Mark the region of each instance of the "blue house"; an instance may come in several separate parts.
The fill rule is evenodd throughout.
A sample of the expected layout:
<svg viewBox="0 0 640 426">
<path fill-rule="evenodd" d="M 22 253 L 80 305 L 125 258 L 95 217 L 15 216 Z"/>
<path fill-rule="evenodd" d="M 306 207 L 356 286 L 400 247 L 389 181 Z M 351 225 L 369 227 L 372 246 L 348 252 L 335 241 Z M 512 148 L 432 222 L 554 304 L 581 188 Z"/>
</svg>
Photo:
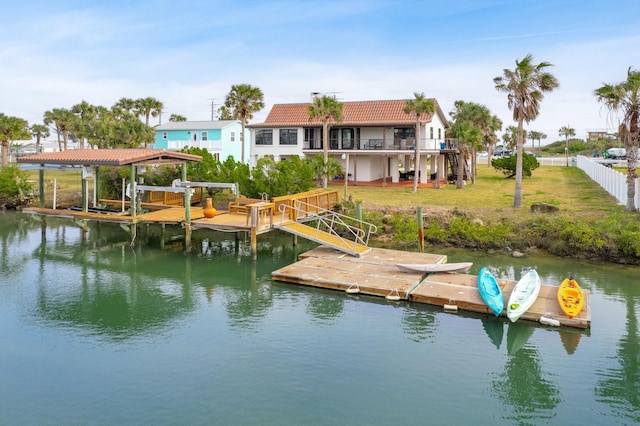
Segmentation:
<svg viewBox="0 0 640 426">
<path fill-rule="evenodd" d="M 217 121 L 193 121 L 171 122 L 154 127 L 155 135 L 154 148 L 178 151 L 186 147 L 194 147 L 206 149 L 216 158 L 220 161 L 224 161 L 231 156 L 239 162 L 242 154 L 242 141 L 241 136 L 242 128 L 240 120 L 219 120 Z M 248 142 L 245 149 L 246 163 L 249 156 Z"/>
</svg>

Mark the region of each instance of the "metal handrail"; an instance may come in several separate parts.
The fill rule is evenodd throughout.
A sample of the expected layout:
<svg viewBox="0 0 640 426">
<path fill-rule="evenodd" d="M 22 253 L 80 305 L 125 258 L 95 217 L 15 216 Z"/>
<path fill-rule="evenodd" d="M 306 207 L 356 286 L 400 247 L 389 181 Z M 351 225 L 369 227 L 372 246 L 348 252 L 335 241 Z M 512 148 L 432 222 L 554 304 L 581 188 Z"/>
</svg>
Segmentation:
<svg viewBox="0 0 640 426">
<path fill-rule="evenodd" d="M 302 213 L 306 216 L 302 217 L 296 214 L 296 221 L 301 223 L 313 221 L 317 221 L 316 228 L 317 232 L 321 231 L 323 224 L 327 232 L 337 237 L 348 246 L 348 243 L 354 242 L 354 247 L 358 244 L 367 246 L 369 241 L 370 235 L 377 232 L 377 227 L 373 224 L 345 215 L 308 203 L 296 199 L 292 205 L 286 204 L 279 205 L 279 209 L 282 214 L 282 221 L 291 216 L 285 214 L 289 208 L 297 213 Z M 349 240 L 345 238 L 336 231 L 335 227 L 341 227 L 347 231 L 354 239 L 354 241 Z M 346 220 L 355 223 L 355 225 L 347 224 Z M 301 208 L 306 206 L 307 209 Z"/>
</svg>

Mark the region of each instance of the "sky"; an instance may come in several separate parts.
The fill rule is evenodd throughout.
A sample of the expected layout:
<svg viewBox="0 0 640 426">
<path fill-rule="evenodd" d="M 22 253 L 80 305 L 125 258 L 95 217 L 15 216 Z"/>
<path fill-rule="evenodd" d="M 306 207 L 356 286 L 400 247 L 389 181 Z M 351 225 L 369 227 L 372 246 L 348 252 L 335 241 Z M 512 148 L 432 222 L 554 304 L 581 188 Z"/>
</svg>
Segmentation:
<svg viewBox="0 0 640 426">
<path fill-rule="evenodd" d="M 456 100 L 483 104 L 506 125 L 515 125 L 505 94 L 497 91 L 493 80 L 530 53 L 535 63 L 548 62 L 554 65 L 546 69 L 558 78 L 559 88 L 543 97 L 538 118 L 524 127 L 547 134 L 543 144 L 563 139 L 558 133 L 563 125 L 575 129 L 577 138 L 585 138 L 588 131 L 615 131 L 619 119 L 600 105 L 592 92 L 600 86 L 624 81 L 629 67 L 640 70 L 640 0 L 459 0 L 451 1 L 413 0 L 184 0 L 180 2 L 164 0 L 22 0 L 2 5 L 3 22 L 0 26 L 0 113 L 25 119 L 32 125 L 42 123 L 45 110 L 68 108 L 83 101 L 109 107 L 122 98 L 154 97 L 164 103 L 163 115 L 150 123 L 166 122 L 171 114 L 179 114 L 190 120 L 209 120 L 234 84 L 248 83 L 263 90 L 265 106 L 250 122 L 263 122 L 274 103 L 309 102 L 311 92 L 331 94 L 341 101 L 410 99 L 416 91 L 436 99 L 447 117 Z"/>
</svg>

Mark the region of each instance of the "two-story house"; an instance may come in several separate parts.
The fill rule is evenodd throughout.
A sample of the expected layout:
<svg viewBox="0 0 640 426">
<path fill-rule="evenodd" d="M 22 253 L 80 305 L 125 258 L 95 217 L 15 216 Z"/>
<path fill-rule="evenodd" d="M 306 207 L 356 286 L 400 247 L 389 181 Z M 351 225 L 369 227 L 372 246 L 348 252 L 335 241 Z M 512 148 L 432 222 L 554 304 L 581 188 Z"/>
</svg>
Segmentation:
<svg viewBox="0 0 640 426">
<path fill-rule="evenodd" d="M 393 183 L 414 175 L 416 168 L 414 161 L 416 146 L 416 118 L 404 112 L 406 100 L 369 101 L 343 102 L 343 122 L 331 124 L 329 132 L 329 154 L 347 168 L 349 180 L 369 182 L 389 177 Z M 264 122 L 247 126 L 251 129 L 251 156 L 250 163 L 253 167 L 260 157 L 272 154 L 277 161 L 296 155 L 301 157 L 312 156 L 323 152 L 322 123 L 316 119 L 311 119 L 308 112 L 310 103 L 274 104 Z M 437 101 L 435 114 L 422 116 L 420 123 L 420 162 L 417 166 L 421 183 L 426 183 L 432 176 L 442 178 L 445 174 L 445 163 L 443 151 L 447 149 L 445 141 L 445 130 L 450 126 Z"/>
<path fill-rule="evenodd" d="M 155 135 L 154 148 L 178 151 L 185 147 L 194 147 L 206 149 L 216 158 L 220 161 L 224 161 L 231 155 L 236 161 L 240 161 L 242 153 L 242 126 L 240 120 L 220 120 L 216 121 L 193 121 L 171 122 L 154 127 Z M 245 164 L 248 160 L 248 147 L 245 147 Z"/>
</svg>

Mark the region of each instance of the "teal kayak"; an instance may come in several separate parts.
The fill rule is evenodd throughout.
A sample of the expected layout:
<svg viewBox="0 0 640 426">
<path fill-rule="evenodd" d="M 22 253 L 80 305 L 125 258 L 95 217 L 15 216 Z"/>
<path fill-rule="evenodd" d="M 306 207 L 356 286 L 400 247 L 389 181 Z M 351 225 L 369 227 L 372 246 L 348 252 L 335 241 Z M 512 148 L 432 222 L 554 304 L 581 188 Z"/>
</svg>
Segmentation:
<svg viewBox="0 0 640 426">
<path fill-rule="evenodd" d="M 480 271 L 478 277 L 478 288 L 481 296 L 486 305 L 491 309 L 496 317 L 500 315 L 504 308 L 504 297 L 496 279 L 492 273 L 484 266 Z"/>
</svg>

